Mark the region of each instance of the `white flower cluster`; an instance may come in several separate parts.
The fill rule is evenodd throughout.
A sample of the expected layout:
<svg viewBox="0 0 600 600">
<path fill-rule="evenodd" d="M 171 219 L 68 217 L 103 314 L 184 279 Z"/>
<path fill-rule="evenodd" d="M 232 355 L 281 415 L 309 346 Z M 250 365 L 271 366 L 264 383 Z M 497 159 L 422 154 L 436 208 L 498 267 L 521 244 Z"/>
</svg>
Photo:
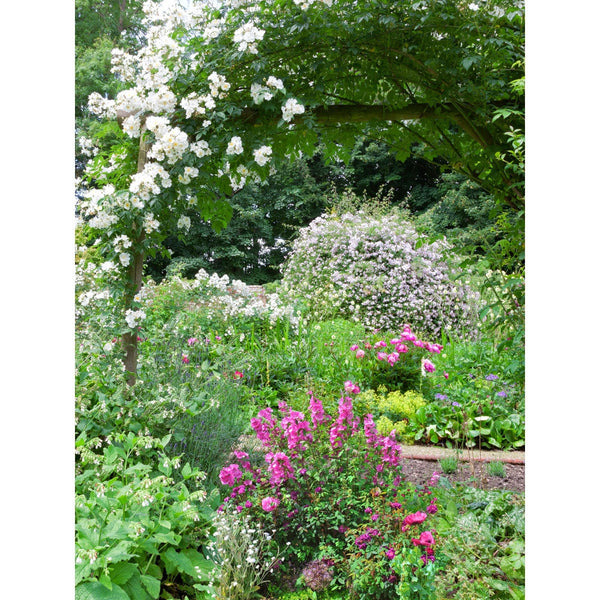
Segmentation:
<svg viewBox="0 0 600 600">
<path fill-rule="evenodd" d="M 222 19 L 216 19 L 209 22 L 206 26 L 203 33 L 203 37 L 206 43 L 208 43 L 212 40 L 217 38 L 220 34 L 222 29 L 223 21 Z"/>
<path fill-rule="evenodd" d="M 213 97 L 222 98 L 226 97 L 226 93 L 230 88 L 230 84 L 226 81 L 225 77 L 213 71 L 208 77 L 210 92 Z"/>
<path fill-rule="evenodd" d="M 189 231 L 191 224 L 191 220 L 189 216 L 183 215 L 178 219 L 177 226 L 180 229 L 185 229 L 187 233 L 188 230 Z"/>
<path fill-rule="evenodd" d="M 191 181 L 191 179 L 197 177 L 200 171 L 194 167 L 185 166 L 184 169 L 184 173 L 179 175 L 178 178 L 179 182 L 188 185 Z"/>
<path fill-rule="evenodd" d="M 257 54 L 258 52 L 256 42 L 263 39 L 265 31 L 257 28 L 252 20 L 239 28 L 234 32 L 233 41 L 238 44 L 238 50 L 242 52 L 247 51 L 253 54 Z"/>
<path fill-rule="evenodd" d="M 462 282 L 452 281 L 451 266 L 458 259 L 452 255 L 449 245 L 444 241 L 429 243 L 398 215 L 393 213 L 379 218 L 360 213 L 339 216 L 331 215 L 320 217 L 300 232 L 284 270 L 283 288 L 290 299 L 303 298 L 308 304 L 312 315 L 319 319 L 343 317 L 355 320 L 370 328 L 393 329 L 400 323 L 410 323 L 416 331 L 436 339 L 444 329 L 462 332 L 468 336 L 477 334 L 478 295 Z"/>
<path fill-rule="evenodd" d="M 207 94 L 205 95 L 198 95 L 195 91 L 181 100 L 180 105 L 186 112 L 186 118 L 189 118 L 193 116 L 202 116 L 206 114 L 207 109 L 211 110 L 215 108 L 216 104 L 212 95 Z"/>
<path fill-rule="evenodd" d="M 295 115 L 305 113 L 305 107 L 298 102 L 295 98 L 289 98 L 284 106 L 281 107 L 282 113 L 282 117 L 284 121 L 289 122 L 292 120 Z"/>
<path fill-rule="evenodd" d="M 292 306 L 285 304 L 277 294 L 266 294 L 258 297 L 244 282 L 237 280 L 231 280 L 226 274 L 220 277 L 214 272 L 210 277 L 204 269 L 200 269 L 196 274 L 193 286 L 197 288 L 202 288 L 204 293 L 208 292 L 212 297 L 212 302 L 221 314 L 228 318 L 239 317 L 256 318 L 269 321 L 269 324 L 274 325 L 280 321 L 288 321 L 295 331 L 299 325 L 299 319 Z"/>
<path fill-rule="evenodd" d="M 123 82 L 133 82 L 136 76 L 136 58 L 119 48 L 114 48 L 111 52 L 112 55 L 111 60 L 111 71 L 120 77 Z"/>
<path fill-rule="evenodd" d="M 230 155 L 234 155 L 241 154 L 243 151 L 242 139 L 238 136 L 233 136 L 229 142 L 226 150 L 226 154 Z"/>
<path fill-rule="evenodd" d="M 154 231 L 158 230 L 160 225 L 159 220 L 155 219 L 153 213 L 148 213 L 144 218 L 144 229 L 147 234 L 151 234 Z"/>
<path fill-rule="evenodd" d="M 88 108 L 91 113 L 101 118 L 112 119 L 116 118 L 116 104 L 114 100 L 109 99 L 102 97 L 98 92 L 94 92 L 88 96 Z"/>
<path fill-rule="evenodd" d="M 216 514 L 212 522 L 215 528 L 214 539 L 207 545 L 207 556 L 220 566 L 210 573 L 213 586 L 217 591 L 217 597 L 229 600 L 245 600 L 251 596 L 268 577 L 276 563 L 284 559 L 272 540 L 272 535 L 264 530 L 257 524 L 253 524 L 249 517 L 231 512 L 224 511 Z"/>
<path fill-rule="evenodd" d="M 81 136 L 78 140 L 80 148 L 82 154 L 89 157 L 95 156 L 98 152 L 98 148 L 95 146 L 94 141 L 87 137 Z"/>
<path fill-rule="evenodd" d="M 258 105 L 264 101 L 268 101 L 272 99 L 275 91 L 284 91 L 283 81 L 273 76 L 269 76 L 265 83 L 267 85 L 262 85 L 256 82 L 251 84 L 250 93 L 254 103 Z"/>
<path fill-rule="evenodd" d="M 167 163 L 172 165 L 182 158 L 189 146 L 188 135 L 178 127 L 171 128 L 167 127 L 159 128 L 155 142 L 148 153 L 148 157 L 160 161 L 167 160 Z"/>
<path fill-rule="evenodd" d="M 263 166 L 267 164 L 271 159 L 272 152 L 272 148 L 264 145 L 254 151 L 253 156 L 254 154 L 254 159 L 259 166 Z"/>
<path fill-rule="evenodd" d="M 137 194 L 142 199 L 148 201 L 152 195 L 160 194 L 161 188 L 169 188 L 172 183 L 168 172 L 162 166 L 157 163 L 147 162 L 142 172 L 134 174 L 131 178 L 131 182 L 129 189 L 133 194 Z M 160 181 L 160 186 L 156 181 L 157 177 Z"/>
<path fill-rule="evenodd" d="M 122 111 L 128 113 L 132 113 L 136 114 L 141 112 L 146 108 L 144 99 L 136 88 L 129 88 L 118 93 L 115 101 L 117 111 Z"/>
<path fill-rule="evenodd" d="M 146 317 L 146 313 L 142 310 L 135 310 L 129 309 L 126 311 L 125 318 L 128 326 L 133 329 L 141 324 Z"/>
<path fill-rule="evenodd" d="M 203 140 L 199 141 L 191 144 L 189 149 L 199 158 L 203 158 L 203 157 L 211 155 L 212 151 L 209 146 L 208 142 Z"/>
</svg>

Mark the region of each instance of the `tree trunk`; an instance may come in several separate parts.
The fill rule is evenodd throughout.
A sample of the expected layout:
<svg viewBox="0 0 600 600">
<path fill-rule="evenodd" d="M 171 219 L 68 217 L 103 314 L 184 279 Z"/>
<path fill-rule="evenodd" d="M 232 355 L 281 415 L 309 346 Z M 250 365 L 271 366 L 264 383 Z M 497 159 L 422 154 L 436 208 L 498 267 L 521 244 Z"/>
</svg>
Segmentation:
<svg viewBox="0 0 600 600">
<path fill-rule="evenodd" d="M 141 246 L 145 238 L 145 230 L 138 232 L 133 230 L 132 235 L 133 247 L 137 249 L 133 251 L 133 258 L 129 266 L 127 290 L 125 294 L 124 309 L 125 311 L 131 308 L 135 297 L 140 291 L 142 284 L 142 279 L 145 256 L 144 252 Z M 126 355 L 123 360 L 126 372 L 128 373 L 127 382 L 130 387 L 136 383 L 138 352 L 138 337 L 137 332 L 127 332 L 122 337 L 122 347 Z M 144 123 L 141 131 L 138 158 L 137 173 L 143 171 L 149 146 L 148 141 L 144 139 L 144 135 L 146 128 Z"/>
</svg>

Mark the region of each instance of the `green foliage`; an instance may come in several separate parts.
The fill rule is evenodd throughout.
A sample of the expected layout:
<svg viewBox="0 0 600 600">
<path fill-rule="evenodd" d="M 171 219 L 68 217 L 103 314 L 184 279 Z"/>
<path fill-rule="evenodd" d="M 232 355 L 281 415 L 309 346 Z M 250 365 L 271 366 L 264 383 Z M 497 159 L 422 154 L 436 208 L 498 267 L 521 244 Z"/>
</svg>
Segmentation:
<svg viewBox="0 0 600 600">
<path fill-rule="evenodd" d="M 447 474 L 451 474 L 456 472 L 458 467 L 458 460 L 454 457 L 445 457 L 441 459 L 440 458 L 439 462 L 443 472 Z"/>
<path fill-rule="evenodd" d="M 487 466 L 487 470 L 490 476 L 494 476 L 503 478 L 506 477 L 506 473 L 505 468 L 503 463 L 499 461 L 491 461 Z"/>
<path fill-rule="evenodd" d="M 453 487 L 439 487 L 435 489 L 441 506 L 438 529 L 444 540 L 444 545 L 438 556 L 441 566 L 435 581 L 440 597 L 451 597 L 457 600 L 470 600 L 474 598 L 490 598 L 496 600 L 521 600 L 525 598 L 525 574 L 524 545 L 525 527 L 524 499 L 522 495 L 504 491 L 485 491 L 467 486 L 458 485 Z"/>
</svg>

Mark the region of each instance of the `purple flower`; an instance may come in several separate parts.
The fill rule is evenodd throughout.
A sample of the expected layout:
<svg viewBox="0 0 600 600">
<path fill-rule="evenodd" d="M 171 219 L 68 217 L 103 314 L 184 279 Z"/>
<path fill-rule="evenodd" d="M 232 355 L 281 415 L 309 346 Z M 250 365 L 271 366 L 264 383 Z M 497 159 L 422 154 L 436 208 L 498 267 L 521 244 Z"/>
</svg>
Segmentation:
<svg viewBox="0 0 600 600">
<path fill-rule="evenodd" d="M 486 376 L 485 379 L 489 381 L 493 381 L 498 379 L 498 376 L 494 374 L 490 374 Z"/>
<path fill-rule="evenodd" d="M 498 398 L 499 397 L 505 398 L 507 395 L 506 391 L 503 390 L 497 393 Z"/>
<path fill-rule="evenodd" d="M 385 556 L 390 560 L 394 558 L 396 553 L 394 548 L 392 547 L 391 547 L 385 552 Z"/>
<path fill-rule="evenodd" d="M 435 395 L 435 399 L 440 400 L 447 400 L 447 396 L 444 394 L 436 393 Z"/>
</svg>

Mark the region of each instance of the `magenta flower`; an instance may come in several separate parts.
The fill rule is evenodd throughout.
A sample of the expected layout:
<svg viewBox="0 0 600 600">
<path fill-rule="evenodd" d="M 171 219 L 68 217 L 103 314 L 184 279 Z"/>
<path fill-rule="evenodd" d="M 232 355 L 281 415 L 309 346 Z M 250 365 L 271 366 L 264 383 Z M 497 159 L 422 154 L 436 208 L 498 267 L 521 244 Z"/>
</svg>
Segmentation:
<svg viewBox="0 0 600 600">
<path fill-rule="evenodd" d="M 430 373 L 435 371 L 435 367 L 433 363 L 427 359 L 423 359 L 422 362 L 422 374 L 425 375 L 426 373 Z"/>
<path fill-rule="evenodd" d="M 365 354 L 364 350 L 360 349 L 359 348 L 356 352 L 356 358 L 359 359 L 363 358 L 365 355 Z"/>
<path fill-rule="evenodd" d="M 378 352 L 376 356 L 377 359 L 380 360 L 387 360 L 388 355 L 384 352 Z"/>
<path fill-rule="evenodd" d="M 240 371 L 236 370 L 234 373 L 234 379 L 244 378 L 244 374 Z"/>
<path fill-rule="evenodd" d="M 396 352 L 401 353 L 406 353 L 408 352 L 408 348 L 405 344 L 401 343 L 399 343 L 395 345 L 395 348 Z"/>
<path fill-rule="evenodd" d="M 386 342 L 382 340 L 381 340 L 377 342 L 373 345 L 374 349 L 378 349 L 387 346 Z"/>
<path fill-rule="evenodd" d="M 278 498 L 272 497 L 266 497 L 262 500 L 261 504 L 262 508 L 267 512 L 271 512 L 275 510 L 278 506 L 280 502 Z"/>
<path fill-rule="evenodd" d="M 232 463 L 228 467 L 224 467 L 221 471 L 219 475 L 222 484 L 227 485 L 233 486 L 237 480 L 242 478 L 242 474 L 238 464 Z"/>
<path fill-rule="evenodd" d="M 399 357 L 399 355 L 397 352 L 393 352 L 388 355 L 387 360 L 390 365 L 394 365 L 397 361 Z"/>
<path fill-rule="evenodd" d="M 390 560 L 392 560 L 394 558 L 396 553 L 394 548 L 393 547 L 389 547 L 387 551 L 385 552 L 385 556 Z"/>
<path fill-rule="evenodd" d="M 423 531 L 418 539 L 412 537 L 412 541 L 415 546 L 422 546 L 429 547 L 433 545 L 435 541 L 430 531 Z"/>
<path fill-rule="evenodd" d="M 190 361 L 188 356 L 184 354 L 182 354 L 182 362 L 185 364 L 189 364 Z"/>
<path fill-rule="evenodd" d="M 446 372 L 444 372 L 443 375 L 445 379 L 448 379 L 449 378 L 449 374 Z"/>
<path fill-rule="evenodd" d="M 415 524 L 419 524 L 425 521 L 428 515 L 420 510 L 416 512 L 408 515 L 404 518 L 403 522 L 402 531 L 407 531 L 408 527 Z"/>
<path fill-rule="evenodd" d="M 190 347 L 197 343 L 198 341 L 198 339 L 194 337 L 192 337 L 188 339 L 187 342 Z"/>
<path fill-rule="evenodd" d="M 360 389 L 358 385 L 349 380 L 346 380 L 344 384 L 344 388 L 347 393 L 359 394 L 360 390 Z"/>
<path fill-rule="evenodd" d="M 359 346 L 356 344 L 355 344 L 350 347 L 351 352 L 352 351 L 355 351 L 359 349 Z"/>
</svg>

